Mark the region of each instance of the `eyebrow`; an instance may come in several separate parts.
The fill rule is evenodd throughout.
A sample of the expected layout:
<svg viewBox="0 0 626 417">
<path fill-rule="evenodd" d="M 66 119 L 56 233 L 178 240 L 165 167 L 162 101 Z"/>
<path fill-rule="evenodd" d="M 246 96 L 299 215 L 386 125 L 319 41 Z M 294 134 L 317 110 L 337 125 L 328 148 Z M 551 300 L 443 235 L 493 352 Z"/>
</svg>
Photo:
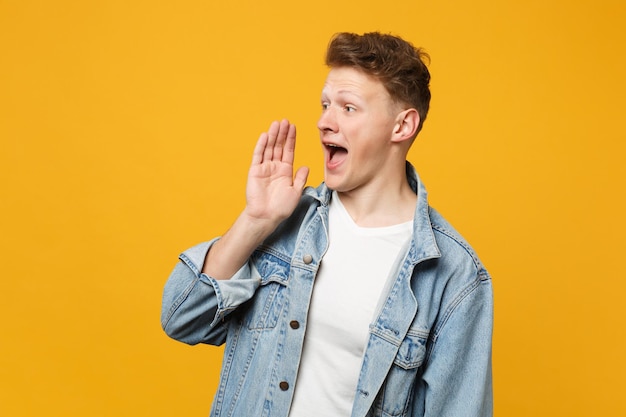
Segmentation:
<svg viewBox="0 0 626 417">
<path fill-rule="evenodd" d="M 342 89 L 335 92 L 336 97 L 337 96 L 351 96 L 355 97 L 359 99 L 363 99 L 362 95 L 358 94 L 357 93 L 350 90 Z M 326 88 L 325 87 L 322 91 L 322 97 L 326 97 L 328 96 L 328 92 Z"/>
</svg>

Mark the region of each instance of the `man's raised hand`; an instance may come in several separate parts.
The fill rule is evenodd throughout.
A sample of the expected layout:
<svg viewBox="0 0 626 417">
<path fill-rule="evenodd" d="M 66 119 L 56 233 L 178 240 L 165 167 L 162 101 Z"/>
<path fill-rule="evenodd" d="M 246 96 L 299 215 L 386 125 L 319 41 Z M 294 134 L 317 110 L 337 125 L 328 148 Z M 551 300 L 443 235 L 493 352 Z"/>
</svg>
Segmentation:
<svg viewBox="0 0 626 417">
<path fill-rule="evenodd" d="M 248 177 L 245 214 L 258 221 L 266 221 L 275 226 L 290 215 L 296 207 L 307 179 L 309 170 L 306 166 L 298 169 L 294 177 L 293 169 L 296 135 L 296 127 L 287 120 L 283 120 L 279 122 L 273 122 L 268 131 L 261 134 L 254 149 L 252 161 Z"/>
</svg>

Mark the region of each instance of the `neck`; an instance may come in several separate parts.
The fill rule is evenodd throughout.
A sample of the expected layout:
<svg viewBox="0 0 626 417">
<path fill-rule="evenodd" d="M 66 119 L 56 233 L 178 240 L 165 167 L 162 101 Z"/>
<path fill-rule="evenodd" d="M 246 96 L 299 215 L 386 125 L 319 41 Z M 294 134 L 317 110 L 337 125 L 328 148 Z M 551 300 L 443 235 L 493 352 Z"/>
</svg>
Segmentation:
<svg viewBox="0 0 626 417">
<path fill-rule="evenodd" d="M 383 227 L 403 223 L 413 219 L 417 198 L 416 193 L 411 189 L 403 169 L 401 179 L 394 181 L 379 181 L 376 185 L 372 184 L 366 189 L 359 189 L 338 193 L 342 203 L 356 224 L 362 227 Z"/>
</svg>

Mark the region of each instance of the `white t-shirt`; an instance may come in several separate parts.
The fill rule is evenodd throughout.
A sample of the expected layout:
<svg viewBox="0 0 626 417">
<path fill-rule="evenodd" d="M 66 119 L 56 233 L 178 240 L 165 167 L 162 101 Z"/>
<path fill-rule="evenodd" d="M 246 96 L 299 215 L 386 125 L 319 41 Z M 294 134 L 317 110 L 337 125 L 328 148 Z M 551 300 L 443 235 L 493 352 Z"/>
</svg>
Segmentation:
<svg viewBox="0 0 626 417">
<path fill-rule="evenodd" d="M 329 246 L 321 264 L 314 285 L 302 355 L 291 409 L 289 417 L 350 417 L 362 359 L 369 333 L 369 325 L 372 321 L 391 269 L 412 233 L 412 221 L 387 227 L 365 228 L 357 225 L 341 203 L 335 191 L 329 209 Z"/>
</svg>

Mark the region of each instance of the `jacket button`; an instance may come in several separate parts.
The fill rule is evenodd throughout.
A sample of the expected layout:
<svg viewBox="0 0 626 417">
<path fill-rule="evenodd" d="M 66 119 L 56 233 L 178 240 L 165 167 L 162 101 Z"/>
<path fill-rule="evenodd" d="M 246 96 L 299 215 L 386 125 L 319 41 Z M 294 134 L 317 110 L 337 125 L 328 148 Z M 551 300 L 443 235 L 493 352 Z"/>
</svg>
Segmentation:
<svg viewBox="0 0 626 417">
<path fill-rule="evenodd" d="M 292 329 L 298 329 L 300 326 L 298 321 L 294 320 L 292 322 L 291 320 L 289 324 Z"/>
<path fill-rule="evenodd" d="M 307 254 L 303 256 L 303 262 L 306 264 L 310 264 L 313 260 L 313 259 L 312 255 L 308 254 Z"/>
<path fill-rule="evenodd" d="M 282 391 L 285 391 L 289 389 L 289 384 L 285 381 L 283 381 L 279 383 L 279 386 Z"/>
</svg>

